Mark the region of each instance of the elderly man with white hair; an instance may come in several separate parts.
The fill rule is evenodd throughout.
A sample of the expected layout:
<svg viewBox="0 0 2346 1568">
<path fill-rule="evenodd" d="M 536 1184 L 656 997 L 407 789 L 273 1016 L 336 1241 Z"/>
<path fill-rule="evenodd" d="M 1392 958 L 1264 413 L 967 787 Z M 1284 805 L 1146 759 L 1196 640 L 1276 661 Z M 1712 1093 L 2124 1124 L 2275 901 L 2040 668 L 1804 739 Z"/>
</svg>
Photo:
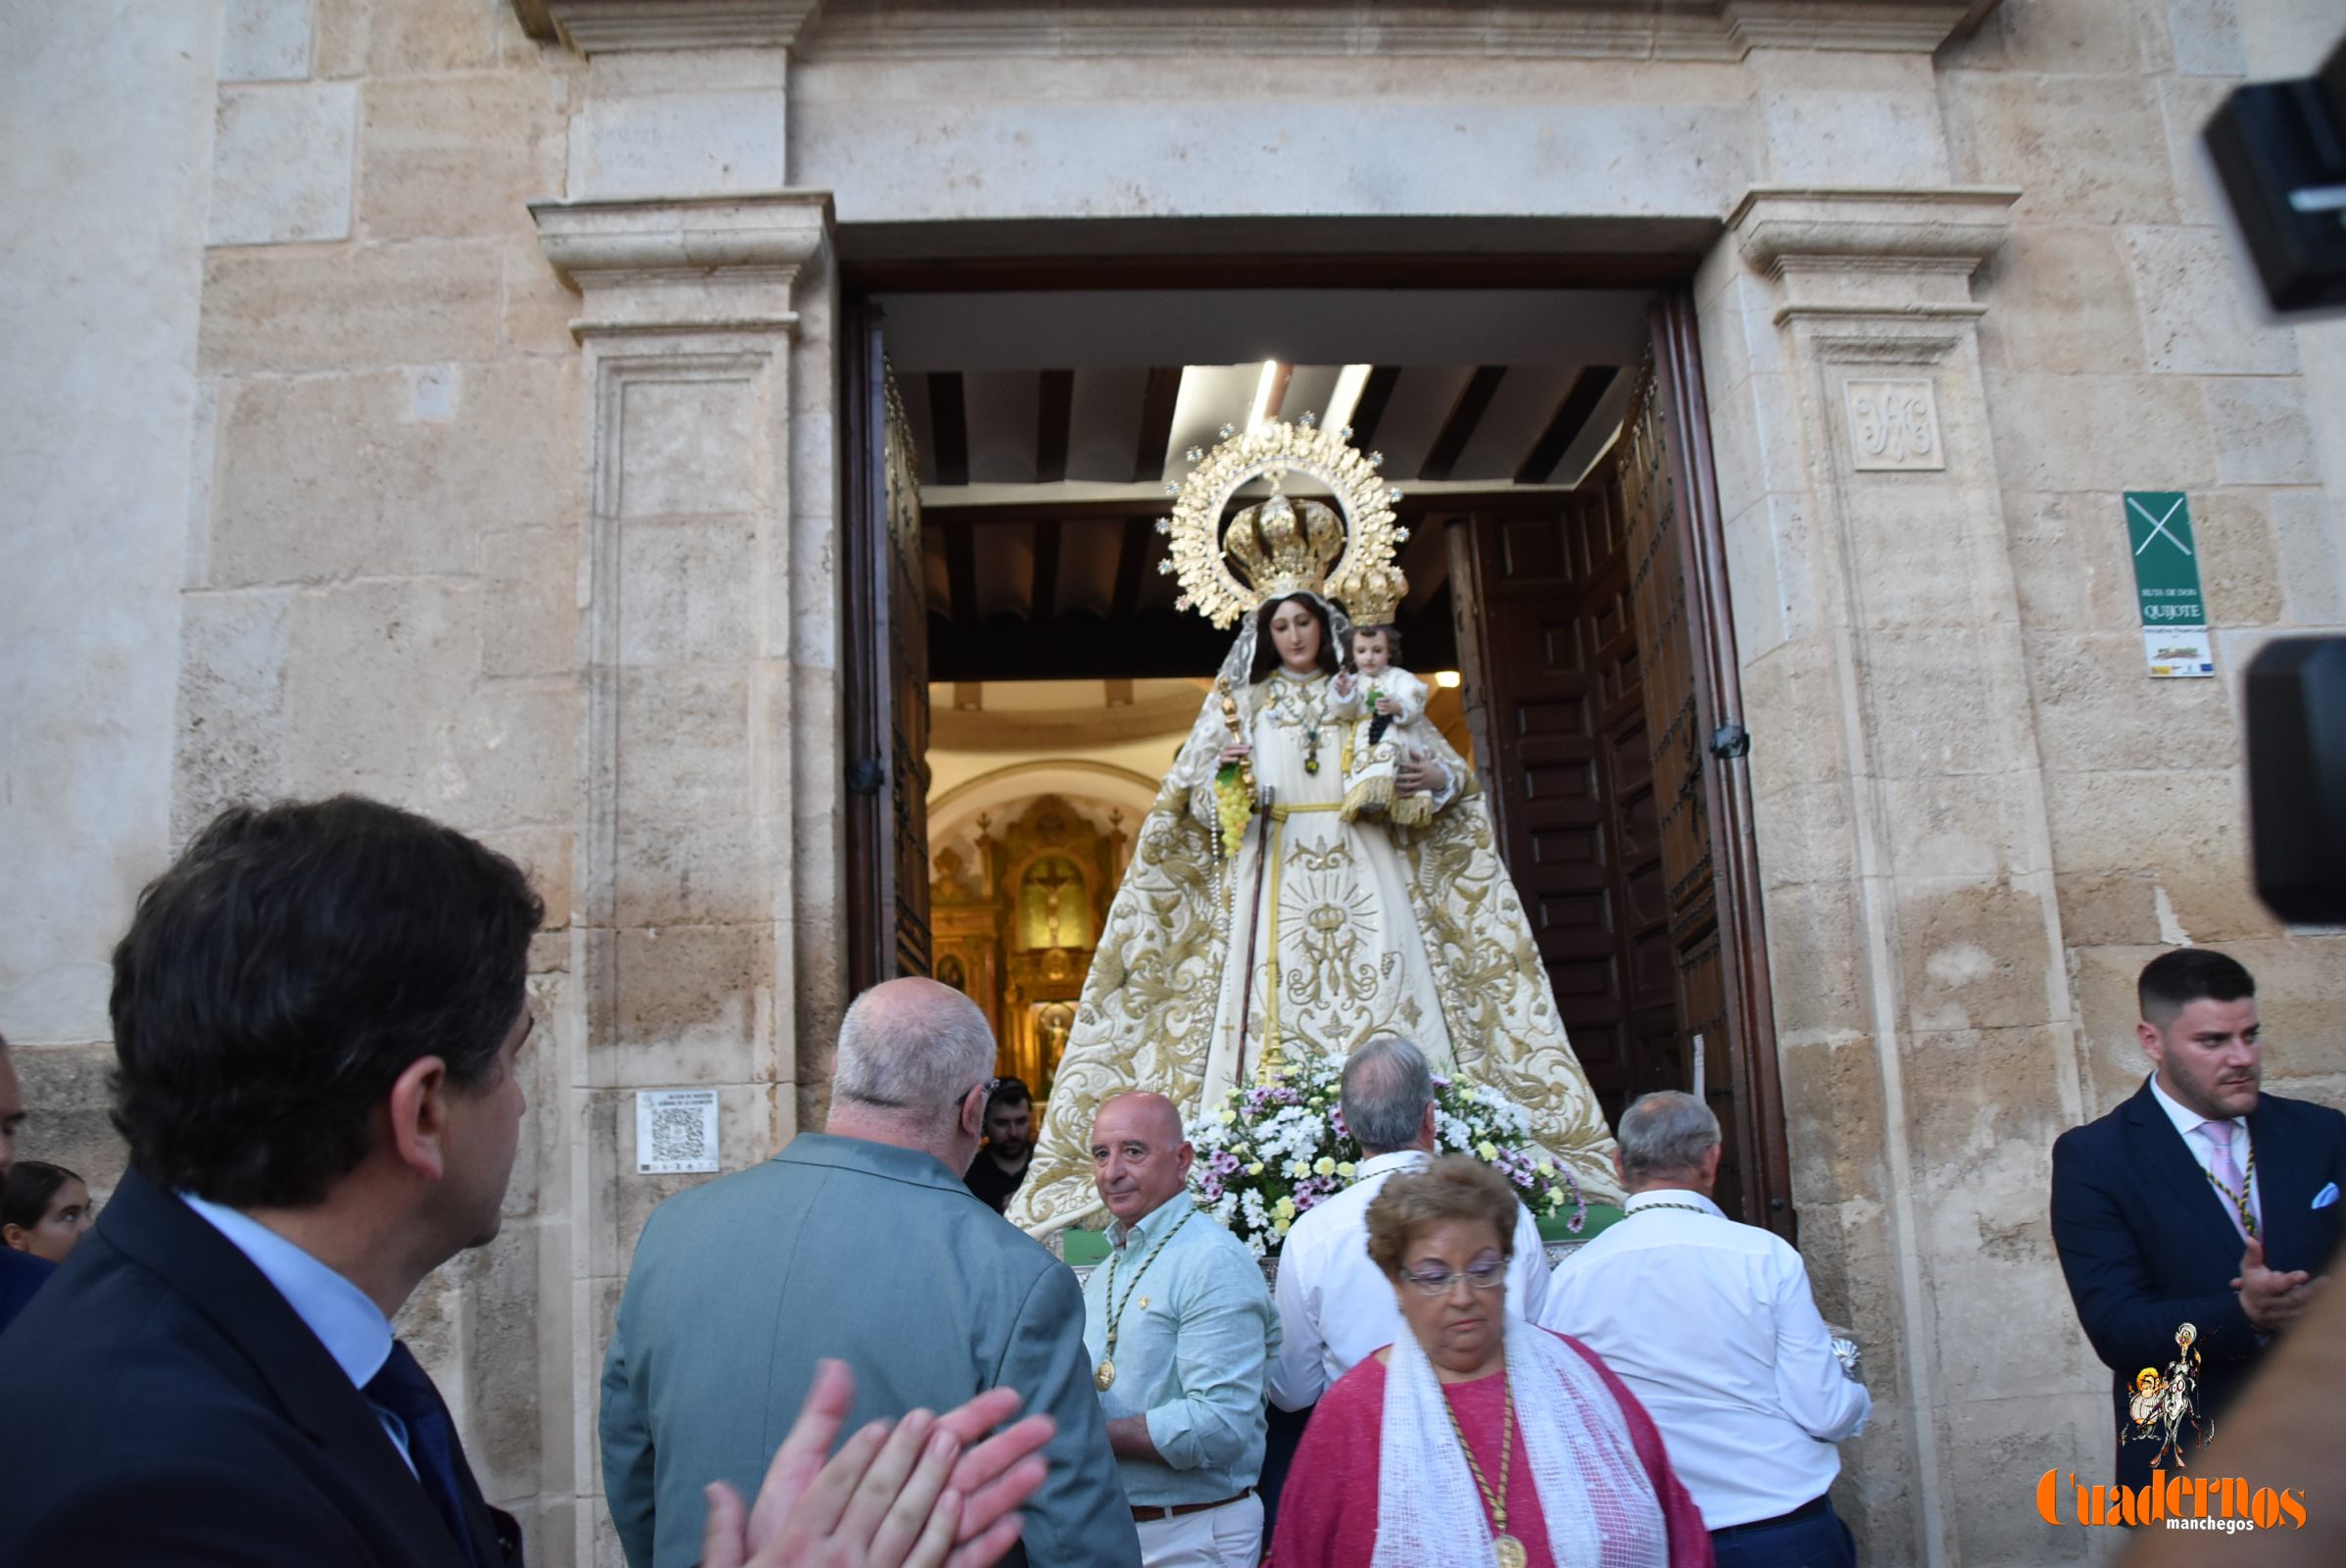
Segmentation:
<svg viewBox="0 0 2346 1568">
<path fill-rule="evenodd" d="M 701 1556 L 705 1487 L 722 1481 L 749 1494 L 827 1357 L 844 1361 L 855 1380 L 848 1431 L 875 1418 L 953 1410 L 997 1384 L 1023 1395 L 1026 1410 L 1054 1419 L 1046 1479 L 1024 1510 L 1024 1539 L 1003 1563 L 1138 1568 L 1139 1544 L 1108 1443 L 1084 1343 L 1085 1305 L 1071 1271 L 972 1195 L 960 1177 L 977 1150 L 997 1048 L 981 1011 L 962 994 L 923 978 L 876 986 L 855 1002 L 841 1027 L 827 1132 L 802 1134 L 771 1159 L 671 1198 L 653 1212 L 639 1241 L 605 1366 L 601 1426 L 605 1488 L 630 1568 L 686 1568 Z"/>
<path fill-rule="evenodd" d="M 1347 1057 L 1341 1078 L 1341 1109 L 1364 1155 L 1352 1185 L 1311 1208 L 1295 1223 L 1282 1249 L 1276 1295 L 1284 1340 L 1269 1385 L 1270 1397 L 1283 1411 L 1304 1410 L 1361 1359 L 1397 1340 L 1404 1328 L 1393 1285 L 1368 1255 L 1366 1210 L 1393 1174 L 1424 1168 L 1436 1149 L 1436 1094 L 1430 1062 L 1415 1044 L 1391 1035 L 1368 1041 Z M 1518 1203 L 1505 1299 L 1509 1311 L 1535 1321 L 1547 1293 L 1548 1275 L 1536 1219 Z"/>
<path fill-rule="evenodd" d="M 1615 1161 L 1628 1195 L 1625 1216 L 1557 1267 L 1540 1322 L 1585 1343 L 1629 1386 L 1661 1431 L 1675 1471 L 1703 1514 L 1720 1568 L 1854 1568 L 1854 1544 L 1826 1494 L 1839 1468 L 1835 1444 L 1862 1431 L 1872 1406 L 1866 1389 L 1843 1374 L 1797 1251 L 1772 1232 L 1729 1219 L 1711 1199 L 1724 1148 L 1717 1117 L 1693 1095 L 1662 1091 L 1637 1098 L 1619 1118 Z"/>
</svg>

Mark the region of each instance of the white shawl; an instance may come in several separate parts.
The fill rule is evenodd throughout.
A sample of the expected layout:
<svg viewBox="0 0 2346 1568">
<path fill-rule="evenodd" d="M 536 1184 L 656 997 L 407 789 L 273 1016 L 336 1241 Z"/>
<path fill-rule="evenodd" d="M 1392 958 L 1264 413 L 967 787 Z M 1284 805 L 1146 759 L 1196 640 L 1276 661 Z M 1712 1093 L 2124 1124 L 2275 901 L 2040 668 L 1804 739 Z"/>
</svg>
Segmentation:
<svg viewBox="0 0 2346 1568">
<path fill-rule="evenodd" d="M 1662 1568 L 1668 1557 L 1667 1524 L 1655 1491 L 1636 1451 L 1625 1415 L 1595 1369 L 1562 1340 L 1508 1313 L 1505 1317 L 1507 1373 L 1543 1519 L 1557 1568 Z M 1371 1568 L 1490 1568 L 1494 1561 L 1491 1521 L 1454 1432 L 1431 1362 L 1413 1336 L 1404 1332 L 1393 1348 L 1389 1363 L 1381 1434 L 1377 1536 Z M 1485 1474 L 1495 1482 L 1497 1465 L 1486 1463 Z"/>
</svg>

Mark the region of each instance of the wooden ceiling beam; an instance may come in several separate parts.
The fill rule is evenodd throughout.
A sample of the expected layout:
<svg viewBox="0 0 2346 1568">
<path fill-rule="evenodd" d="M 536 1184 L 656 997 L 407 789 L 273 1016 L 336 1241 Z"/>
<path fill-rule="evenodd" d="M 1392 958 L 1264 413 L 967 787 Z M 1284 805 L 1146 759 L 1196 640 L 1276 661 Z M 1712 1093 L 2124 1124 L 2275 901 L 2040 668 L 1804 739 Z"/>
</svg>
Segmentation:
<svg viewBox="0 0 2346 1568">
<path fill-rule="evenodd" d="M 1353 431 L 1351 443 L 1365 452 L 1372 449 L 1378 428 L 1397 383 L 1400 368 L 1393 366 L 1377 366 L 1372 368 L 1349 421 Z"/>
<path fill-rule="evenodd" d="M 1620 371 L 1618 367 L 1594 366 L 1583 368 L 1558 405 L 1547 425 L 1514 475 L 1517 484 L 1543 484 L 1584 430 Z"/>
<path fill-rule="evenodd" d="M 1059 568 L 1061 526 L 1056 518 L 1036 519 L 1029 609 L 1029 618 L 1047 621 L 1054 615 Z"/>
<path fill-rule="evenodd" d="M 967 519 L 944 523 L 949 587 L 953 622 L 959 627 L 973 631 L 979 622 L 975 537 L 975 529 Z"/>
<path fill-rule="evenodd" d="M 1134 481 L 1157 482 L 1163 475 L 1182 374 L 1181 366 L 1150 368 L 1143 399 L 1141 424 L 1136 444 L 1133 475 Z"/>
<path fill-rule="evenodd" d="M 1111 606 L 1113 614 L 1119 618 L 1128 617 L 1139 610 L 1141 596 L 1155 551 L 1157 537 L 1151 518 L 1137 515 L 1125 518 Z"/>
<path fill-rule="evenodd" d="M 1064 481 L 1071 432 L 1074 373 L 1073 369 L 1045 369 L 1040 374 L 1037 428 L 1036 481 L 1045 485 Z"/>
<path fill-rule="evenodd" d="M 930 371 L 927 380 L 932 420 L 932 437 L 936 451 L 936 482 L 941 486 L 965 486 L 968 482 L 968 434 L 963 377 L 959 371 Z"/>
<path fill-rule="evenodd" d="M 1458 395 L 1420 466 L 1417 477 L 1424 480 L 1446 481 L 1464 452 L 1506 372 L 1504 366 L 1482 366 L 1476 369 Z"/>
</svg>

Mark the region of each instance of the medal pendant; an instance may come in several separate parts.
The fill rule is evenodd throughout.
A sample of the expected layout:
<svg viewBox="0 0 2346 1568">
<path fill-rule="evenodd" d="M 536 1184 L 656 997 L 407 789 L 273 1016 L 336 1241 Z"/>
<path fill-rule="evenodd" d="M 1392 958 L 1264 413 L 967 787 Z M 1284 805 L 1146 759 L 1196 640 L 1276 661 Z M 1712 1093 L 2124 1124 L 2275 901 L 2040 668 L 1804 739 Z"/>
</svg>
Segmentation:
<svg viewBox="0 0 2346 1568">
<path fill-rule="evenodd" d="M 1116 1371 L 1112 1358 L 1103 1357 L 1096 1370 L 1095 1381 L 1098 1390 L 1104 1392 L 1110 1388 L 1115 1380 Z M 1520 1568 L 1521 1559 L 1521 1549 L 1518 1545 L 1516 1564 Z"/>
<path fill-rule="evenodd" d="M 1499 1568 L 1524 1568 L 1527 1561 L 1526 1549 L 1518 1540 L 1510 1535 L 1500 1534 L 1493 1539 L 1494 1555 Z"/>
</svg>

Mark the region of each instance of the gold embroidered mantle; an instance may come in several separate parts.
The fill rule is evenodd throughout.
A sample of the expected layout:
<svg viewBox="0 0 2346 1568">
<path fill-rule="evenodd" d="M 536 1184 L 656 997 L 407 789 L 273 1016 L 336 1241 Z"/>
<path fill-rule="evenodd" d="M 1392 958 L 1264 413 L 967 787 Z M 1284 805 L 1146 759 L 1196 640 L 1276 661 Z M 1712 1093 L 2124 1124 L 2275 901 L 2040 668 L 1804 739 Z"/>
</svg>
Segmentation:
<svg viewBox="0 0 2346 1568">
<path fill-rule="evenodd" d="M 1111 905 L 1042 1126 L 1030 1174 L 1010 1204 L 1010 1218 L 1039 1236 L 1099 1214 L 1087 1145 L 1097 1104 L 1134 1087 L 1165 1092 L 1191 1117 L 1219 1102 L 1235 1081 L 1259 1077 L 1267 1040 L 1275 1033 L 1289 1061 L 1309 1054 L 1341 1057 L 1376 1034 L 1394 1033 L 1417 1042 L 1439 1066 L 1505 1093 L 1531 1109 L 1536 1140 L 1570 1169 L 1591 1198 L 1617 1196 L 1609 1133 L 1565 1033 L 1521 903 L 1498 858 L 1488 808 L 1463 760 L 1436 736 L 1440 761 L 1460 785 L 1423 828 L 1396 827 L 1374 815 L 1344 821 L 1340 729 L 1323 676 L 1304 680 L 1277 672 L 1240 693 L 1258 780 L 1278 804 L 1256 817 L 1239 857 L 1214 856 L 1212 779 L 1216 752 L 1230 738 L 1218 698 L 1210 698 L 1138 835 L 1135 857 Z M 1254 972 L 1245 969 L 1251 913 Z"/>
</svg>

